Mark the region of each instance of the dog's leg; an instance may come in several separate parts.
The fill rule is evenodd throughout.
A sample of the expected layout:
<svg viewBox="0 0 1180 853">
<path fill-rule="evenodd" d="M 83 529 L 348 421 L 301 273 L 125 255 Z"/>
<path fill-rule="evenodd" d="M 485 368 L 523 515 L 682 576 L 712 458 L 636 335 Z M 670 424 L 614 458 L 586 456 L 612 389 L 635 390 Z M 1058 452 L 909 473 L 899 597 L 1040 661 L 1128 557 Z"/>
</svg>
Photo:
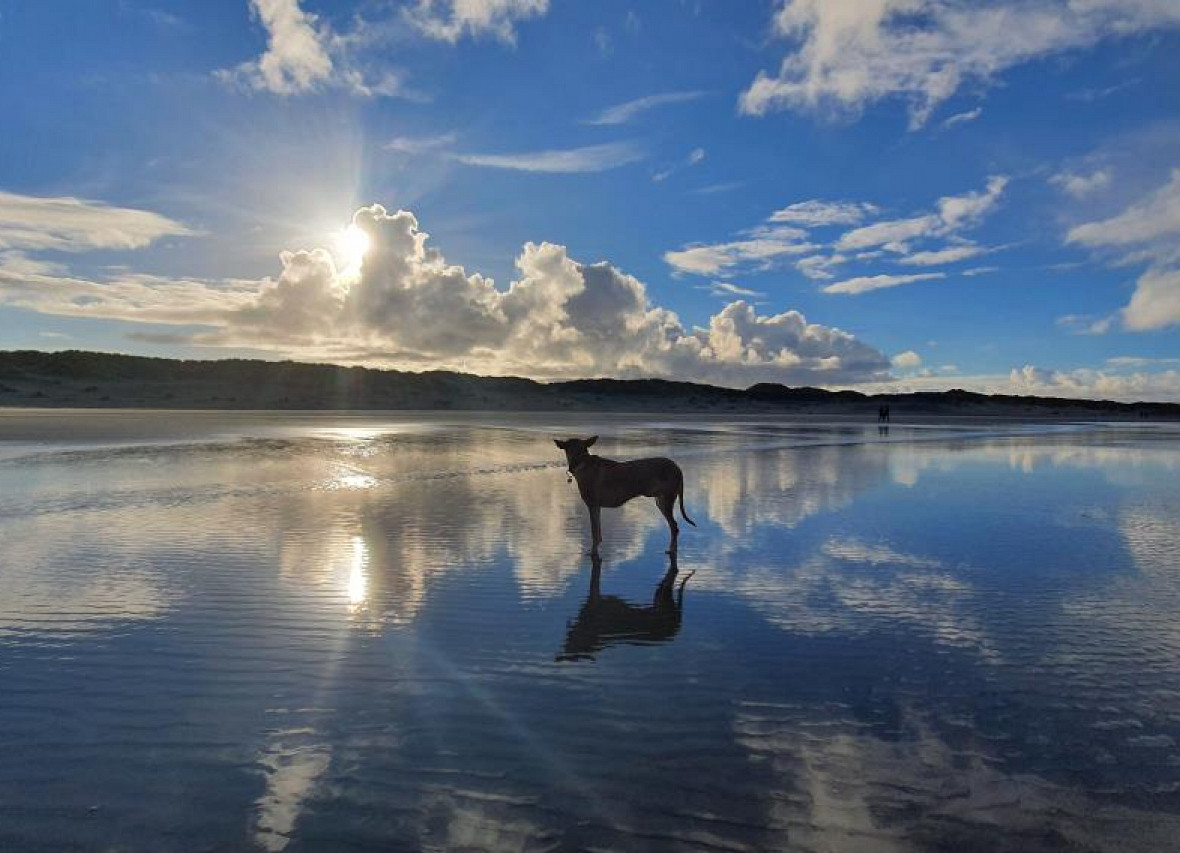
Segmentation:
<svg viewBox="0 0 1180 853">
<path fill-rule="evenodd" d="M 591 505 L 589 511 L 591 523 L 592 543 L 590 554 L 596 558 L 599 554 L 599 546 L 602 540 L 601 533 L 601 519 L 600 521 L 601 508 L 597 506 Z"/>
<path fill-rule="evenodd" d="M 661 495 L 656 498 L 656 503 L 669 525 L 671 537 L 669 548 L 667 552 L 670 556 L 677 554 L 677 545 L 679 529 L 674 517 L 675 497 L 674 493 L 666 495 Z"/>
</svg>

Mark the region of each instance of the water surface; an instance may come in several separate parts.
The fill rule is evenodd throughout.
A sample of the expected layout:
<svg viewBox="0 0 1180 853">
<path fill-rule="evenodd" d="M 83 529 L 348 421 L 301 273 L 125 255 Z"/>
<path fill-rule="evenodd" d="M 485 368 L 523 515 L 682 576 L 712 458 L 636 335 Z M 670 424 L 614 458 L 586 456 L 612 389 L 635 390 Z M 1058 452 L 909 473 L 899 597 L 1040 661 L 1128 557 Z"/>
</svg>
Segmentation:
<svg viewBox="0 0 1180 853">
<path fill-rule="evenodd" d="M 1180 834 L 1180 430 L 1163 425 L 894 424 L 887 435 L 857 421 L 620 417 L 10 412 L 0 414 L 0 850 L 567 850 L 1167 850 Z M 592 574 L 586 515 L 550 437 L 597 432 L 603 456 L 673 455 L 686 471 L 688 514 L 677 565 L 670 567 L 662 518 L 649 500 L 604 513 L 603 567 Z"/>
</svg>

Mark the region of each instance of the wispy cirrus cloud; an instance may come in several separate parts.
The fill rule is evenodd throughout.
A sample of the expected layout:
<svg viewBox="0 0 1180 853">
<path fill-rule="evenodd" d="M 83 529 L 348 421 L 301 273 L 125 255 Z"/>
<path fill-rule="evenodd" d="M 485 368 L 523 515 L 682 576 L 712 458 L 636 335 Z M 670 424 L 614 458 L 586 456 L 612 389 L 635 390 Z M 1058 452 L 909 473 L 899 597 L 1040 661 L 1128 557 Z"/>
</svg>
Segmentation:
<svg viewBox="0 0 1180 853">
<path fill-rule="evenodd" d="M 836 279 L 836 267 L 893 264 L 922 267 L 946 266 L 997 250 L 993 247 L 981 246 L 962 236 L 994 212 L 1009 181 L 1005 175 L 990 176 L 983 190 L 939 197 L 932 211 L 903 218 L 872 221 L 882 210 L 869 202 L 810 200 L 794 203 L 773 212 L 763 224 L 742 233 L 742 239 L 716 243 L 696 243 L 664 254 L 664 259 L 677 273 L 724 277 L 742 273 L 756 273 L 789 264 L 809 279 L 824 281 Z M 822 288 L 827 293 L 855 294 L 922 281 L 945 278 L 946 274 L 861 270 L 840 282 Z"/>
<path fill-rule="evenodd" d="M 480 167 L 544 173 L 589 173 L 610 170 L 641 160 L 645 155 L 642 149 L 630 142 L 617 142 L 566 149 L 503 154 L 483 153 L 454 154 L 454 159 L 466 165 Z"/>
<path fill-rule="evenodd" d="M 706 95 L 704 91 L 681 91 L 650 95 L 638 98 L 606 108 L 595 117 L 585 120 L 585 124 L 598 125 L 618 125 L 625 124 L 641 114 L 662 106 L 693 101 Z"/>
<path fill-rule="evenodd" d="M 451 132 L 429 136 L 396 136 L 387 141 L 382 147 L 385 150 L 403 154 L 415 155 L 438 150 L 451 146 L 458 140 L 458 134 Z"/>
<path fill-rule="evenodd" d="M 118 207 L 73 197 L 38 197 L 0 191 L 0 249 L 27 251 L 51 250 L 73 252 L 101 249 L 140 249 L 160 238 L 171 236 L 194 236 L 197 232 L 185 225 L 155 212 L 139 209 Z"/>
<path fill-rule="evenodd" d="M 690 245 L 679 250 L 664 252 L 664 260 L 678 272 L 699 275 L 716 275 L 729 274 L 742 269 L 768 269 L 784 258 L 805 254 L 819 247 L 806 241 L 806 232 L 786 226 L 760 232 L 750 238 L 723 243 Z"/>
<path fill-rule="evenodd" d="M 706 159 L 706 151 L 702 147 L 697 147 L 690 152 L 684 159 L 678 162 L 659 170 L 652 175 L 652 181 L 658 183 L 663 182 L 677 172 L 698 165 Z"/>
<path fill-rule="evenodd" d="M 824 293 L 853 295 L 880 289 L 890 288 L 915 282 L 944 279 L 946 275 L 941 272 L 902 275 L 880 274 L 876 275 L 856 277 L 823 287 Z"/>
<path fill-rule="evenodd" d="M 940 126 L 944 129 L 947 129 L 973 121 L 977 119 L 982 115 L 983 107 L 977 107 L 973 109 L 952 115 L 942 121 Z"/>
</svg>

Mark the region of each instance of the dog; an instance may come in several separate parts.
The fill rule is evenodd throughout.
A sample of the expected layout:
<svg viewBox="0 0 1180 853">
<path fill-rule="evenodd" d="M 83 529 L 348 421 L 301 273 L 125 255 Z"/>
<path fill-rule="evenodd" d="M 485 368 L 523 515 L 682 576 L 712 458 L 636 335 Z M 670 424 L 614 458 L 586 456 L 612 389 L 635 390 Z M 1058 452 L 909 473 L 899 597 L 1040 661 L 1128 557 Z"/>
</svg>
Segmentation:
<svg viewBox="0 0 1180 853">
<path fill-rule="evenodd" d="M 602 507 L 616 508 L 638 496 L 653 497 L 670 528 L 671 536 L 668 554 L 675 555 L 677 550 L 679 527 L 674 517 L 675 504 L 678 498 L 681 516 L 692 526 L 696 526 L 684 510 L 682 471 L 674 461 L 660 457 L 621 462 L 593 455 L 588 450 L 597 441 L 598 435 L 587 439 L 555 439 L 555 444 L 566 453 L 569 474 L 577 481 L 579 492 L 589 511 L 592 537 L 591 556 L 598 556 L 601 537 L 600 511 Z"/>
</svg>

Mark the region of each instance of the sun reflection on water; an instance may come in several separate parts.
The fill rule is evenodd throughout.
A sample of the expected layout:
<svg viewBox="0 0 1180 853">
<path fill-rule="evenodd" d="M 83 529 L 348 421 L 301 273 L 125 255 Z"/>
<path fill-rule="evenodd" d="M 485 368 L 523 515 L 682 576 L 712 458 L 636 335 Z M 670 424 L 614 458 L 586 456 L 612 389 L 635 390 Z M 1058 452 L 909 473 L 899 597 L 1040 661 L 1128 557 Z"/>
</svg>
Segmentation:
<svg viewBox="0 0 1180 853">
<path fill-rule="evenodd" d="M 348 576 L 347 589 L 350 613 L 356 613 L 362 609 L 366 601 L 368 582 L 368 571 L 369 553 L 367 545 L 361 537 L 355 536 L 352 541 L 352 557 Z"/>
</svg>

